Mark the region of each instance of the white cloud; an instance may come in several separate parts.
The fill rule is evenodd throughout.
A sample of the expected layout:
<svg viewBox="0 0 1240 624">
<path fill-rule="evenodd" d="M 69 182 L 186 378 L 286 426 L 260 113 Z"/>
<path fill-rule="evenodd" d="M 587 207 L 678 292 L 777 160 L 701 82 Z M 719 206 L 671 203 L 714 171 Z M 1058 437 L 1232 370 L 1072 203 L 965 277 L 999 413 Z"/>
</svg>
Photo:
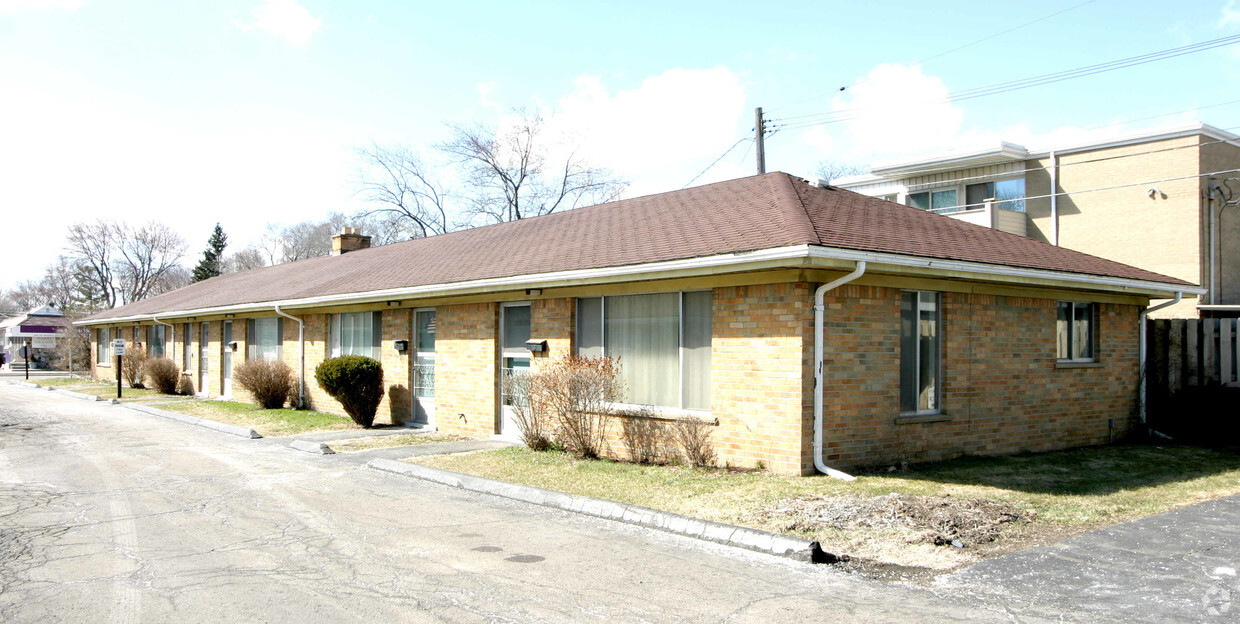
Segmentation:
<svg viewBox="0 0 1240 624">
<path fill-rule="evenodd" d="M 243 31 L 260 30 L 280 38 L 297 47 L 304 47 L 314 34 L 321 29 L 322 19 L 313 16 L 295 0 L 267 0 L 252 10 L 254 21 L 248 24 L 242 23 L 237 24 Z"/>
<path fill-rule="evenodd" d="M 1237 7 L 1237 0 L 1231 0 L 1222 8 L 1219 22 L 1219 26 L 1226 26 L 1232 24 L 1240 24 L 1240 7 Z"/>
<path fill-rule="evenodd" d="M 494 81 L 486 81 L 477 83 L 476 87 L 479 94 L 479 103 L 484 107 L 495 110 L 500 110 L 501 108 L 499 104 L 492 100 L 492 95 L 495 93 L 497 85 Z"/>
<path fill-rule="evenodd" d="M 609 168 L 634 182 L 626 195 L 632 196 L 680 188 L 733 143 L 744 112 L 745 94 L 739 77 L 726 66 L 700 70 L 677 68 L 646 79 L 636 88 L 612 93 L 598 76 L 578 76 L 573 91 L 559 100 L 556 113 L 543 115 L 548 119 L 548 128 L 580 147 L 579 154 L 596 164 Z M 746 175 L 749 169 L 737 170 L 731 158 L 721 162 L 695 184 Z M 740 157 L 743 145 L 730 156 Z"/>
<path fill-rule="evenodd" d="M 82 6 L 84 0 L 0 0 L 0 14 L 10 14 L 27 11 L 38 10 L 76 10 Z"/>
</svg>

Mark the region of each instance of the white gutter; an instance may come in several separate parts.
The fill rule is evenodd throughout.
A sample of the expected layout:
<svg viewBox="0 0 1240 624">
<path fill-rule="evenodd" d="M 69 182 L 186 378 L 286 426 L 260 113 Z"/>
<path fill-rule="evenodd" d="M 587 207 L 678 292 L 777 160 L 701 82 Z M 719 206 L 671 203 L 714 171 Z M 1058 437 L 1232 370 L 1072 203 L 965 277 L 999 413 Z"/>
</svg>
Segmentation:
<svg viewBox="0 0 1240 624">
<path fill-rule="evenodd" d="M 1140 377 L 1139 400 L 1139 419 L 1142 424 L 1146 424 L 1147 390 L 1147 348 L 1146 341 L 1148 313 L 1179 303 L 1183 296 L 1183 292 L 1177 292 L 1172 300 L 1142 310 L 1139 316 L 1139 365 Z"/>
<path fill-rule="evenodd" d="M 356 293 L 347 293 L 183 310 L 157 312 L 161 316 L 175 315 L 181 317 L 269 311 L 273 305 L 283 308 L 373 303 L 425 296 L 449 296 L 531 288 L 547 288 L 552 281 L 568 286 L 578 286 L 588 280 L 620 280 L 629 277 L 675 271 L 726 268 L 739 271 L 756 264 L 798 262 L 811 265 L 814 260 L 865 261 L 870 264 L 965 272 L 976 276 L 1013 277 L 1064 282 L 1070 287 L 1104 287 L 1143 294 L 1164 293 L 1171 297 L 1177 291 L 1189 294 L 1203 294 L 1205 290 L 1194 287 L 1134 279 L 982 263 L 808 245 L 797 245 L 770 249 L 635 265 L 576 270 L 389 289 Z M 148 320 L 153 316 L 149 313 L 74 323 L 87 326 Z"/>
<path fill-rule="evenodd" d="M 1204 311 L 1225 312 L 1229 312 L 1240 311 L 1240 304 L 1205 304 L 1201 305 L 1197 305 L 1196 309 Z"/>
<path fill-rule="evenodd" d="M 1050 163 L 1050 205 L 1052 224 L 1052 237 L 1051 244 L 1059 247 L 1059 215 L 1057 197 L 1058 199 L 1058 155 L 1055 151 L 1051 151 L 1049 155 Z"/>
<path fill-rule="evenodd" d="M 287 314 L 280 309 L 280 304 L 276 304 L 273 309 L 277 315 L 293 320 L 298 324 L 299 360 L 298 383 L 298 409 L 304 409 L 305 405 L 305 352 L 304 329 L 304 321 L 297 317 Z M 283 341 L 283 336 L 280 336 L 280 340 Z M 251 338 L 247 336 L 247 341 Z"/>
<path fill-rule="evenodd" d="M 824 297 L 826 293 L 838 287 L 861 277 L 865 272 L 867 265 L 865 261 L 858 261 L 853 272 L 819 287 L 814 292 L 814 360 L 815 364 L 814 403 L 814 430 L 813 455 L 815 468 L 820 472 L 832 477 L 852 482 L 855 477 L 825 465 L 822 457 L 824 408 L 823 402 L 824 378 Z"/>
</svg>

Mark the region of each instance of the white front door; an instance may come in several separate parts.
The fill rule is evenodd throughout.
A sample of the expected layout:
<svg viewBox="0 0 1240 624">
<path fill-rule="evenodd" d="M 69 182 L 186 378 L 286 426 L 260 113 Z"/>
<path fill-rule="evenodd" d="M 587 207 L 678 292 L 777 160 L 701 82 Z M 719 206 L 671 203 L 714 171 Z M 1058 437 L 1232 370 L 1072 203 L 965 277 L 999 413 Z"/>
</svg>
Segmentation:
<svg viewBox="0 0 1240 624">
<path fill-rule="evenodd" d="M 530 312 L 531 308 L 529 303 L 511 303 L 501 306 L 500 339 L 501 343 L 500 378 L 500 395 L 501 415 L 498 435 L 504 438 L 515 440 L 521 436 L 514 411 L 510 406 L 511 400 L 505 391 L 505 380 L 514 375 L 528 374 L 530 366 L 530 354 L 525 344 L 531 337 L 530 320 Z"/>
</svg>

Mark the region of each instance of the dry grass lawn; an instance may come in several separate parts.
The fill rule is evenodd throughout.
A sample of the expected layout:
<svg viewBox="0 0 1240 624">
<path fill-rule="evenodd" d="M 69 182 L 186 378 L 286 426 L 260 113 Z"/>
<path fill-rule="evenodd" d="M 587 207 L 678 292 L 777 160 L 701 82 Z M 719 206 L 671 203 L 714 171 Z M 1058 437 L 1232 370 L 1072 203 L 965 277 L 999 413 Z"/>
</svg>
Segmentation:
<svg viewBox="0 0 1240 624">
<path fill-rule="evenodd" d="M 332 449 L 338 452 L 352 452 L 382 448 L 423 445 L 458 441 L 466 438 L 441 432 L 431 432 L 429 433 L 413 433 L 364 437 L 333 441 L 330 445 Z"/>
<path fill-rule="evenodd" d="M 786 477 L 756 471 L 696 470 L 681 466 L 656 466 L 607 461 L 581 461 L 557 452 L 536 453 L 522 448 L 416 459 L 420 464 L 502 480 L 632 504 L 715 521 L 742 525 L 819 541 L 828 552 L 880 563 L 939 571 L 1108 525 L 1227 495 L 1240 493 L 1240 454 L 1183 446 L 1122 445 L 998 458 L 965 458 L 901 471 L 860 474 L 854 483 L 823 477 Z"/>
<path fill-rule="evenodd" d="M 275 437 L 297 435 L 312 432 L 362 428 L 348 418 L 310 410 L 278 409 L 264 410 L 259 405 L 230 401 L 204 400 L 191 400 L 182 402 L 158 405 L 159 408 L 253 429 L 265 437 Z"/>
</svg>

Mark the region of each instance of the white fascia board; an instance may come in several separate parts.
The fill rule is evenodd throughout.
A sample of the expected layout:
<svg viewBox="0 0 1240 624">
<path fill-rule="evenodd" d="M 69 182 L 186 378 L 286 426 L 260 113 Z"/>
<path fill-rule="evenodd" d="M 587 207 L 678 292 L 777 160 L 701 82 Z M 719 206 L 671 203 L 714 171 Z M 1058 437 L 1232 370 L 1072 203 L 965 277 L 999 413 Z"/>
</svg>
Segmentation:
<svg viewBox="0 0 1240 624">
<path fill-rule="evenodd" d="M 99 325 L 150 321 L 156 317 L 177 319 L 192 316 L 270 312 L 277 306 L 283 309 L 336 305 L 362 304 L 429 296 L 454 296 L 531 288 L 543 288 L 613 281 L 620 281 L 624 278 L 654 278 L 660 273 L 698 271 L 705 276 L 718 269 L 734 272 L 771 264 L 800 265 L 816 260 L 868 261 L 872 264 L 871 273 L 880 270 L 882 265 L 959 272 L 994 279 L 1003 277 L 1048 280 L 1083 287 L 1107 290 L 1121 290 L 1146 294 L 1170 293 L 1203 294 L 1205 289 L 1129 279 L 913 256 L 806 245 L 784 247 L 644 264 L 567 271 L 372 291 L 194 309 L 166 311 L 91 321 L 77 321 L 76 325 Z"/>
<path fill-rule="evenodd" d="M 641 277 L 652 278 L 662 273 L 699 270 L 708 275 L 712 269 L 725 269 L 730 272 L 740 271 L 752 266 L 771 262 L 808 261 L 810 245 L 797 245 L 784 247 L 644 264 L 565 271 L 381 290 L 204 308 L 165 311 L 122 317 L 76 322 L 81 325 L 97 325 L 149 321 L 152 317 L 177 318 L 235 313 L 272 312 L 277 305 L 283 309 L 319 306 L 361 304 L 428 296 L 452 296 L 529 288 L 543 288 L 614 280 L 625 277 Z"/>
<path fill-rule="evenodd" d="M 1031 156 L 1024 146 L 1001 141 L 998 148 L 988 148 L 957 152 L 942 153 L 924 158 L 897 162 L 880 163 L 873 166 L 870 173 L 889 179 L 905 178 L 942 171 L 1026 160 Z"/>
<path fill-rule="evenodd" d="M 1142 280 L 1040 269 L 1025 268 L 975 262 L 929 258 L 925 257 L 824 247 L 813 247 L 810 251 L 811 258 L 832 260 L 865 261 L 871 265 L 870 273 L 880 271 L 883 265 L 957 272 L 992 278 L 1015 278 L 1044 280 L 1064 283 L 1078 288 L 1082 287 L 1105 290 L 1120 290 L 1150 295 L 1182 293 L 1199 295 L 1206 293 L 1205 289 L 1194 286 L 1183 286 Z"/>
<path fill-rule="evenodd" d="M 1046 158 L 1052 151 L 1059 155 L 1100 150 L 1165 140 L 1201 135 L 1213 140 L 1236 142 L 1240 136 L 1200 122 L 1194 122 L 1114 135 L 1097 139 L 1064 144 L 1054 147 L 1040 146 L 1035 150 L 1031 150 L 1031 158 Z"/>
</svg>

